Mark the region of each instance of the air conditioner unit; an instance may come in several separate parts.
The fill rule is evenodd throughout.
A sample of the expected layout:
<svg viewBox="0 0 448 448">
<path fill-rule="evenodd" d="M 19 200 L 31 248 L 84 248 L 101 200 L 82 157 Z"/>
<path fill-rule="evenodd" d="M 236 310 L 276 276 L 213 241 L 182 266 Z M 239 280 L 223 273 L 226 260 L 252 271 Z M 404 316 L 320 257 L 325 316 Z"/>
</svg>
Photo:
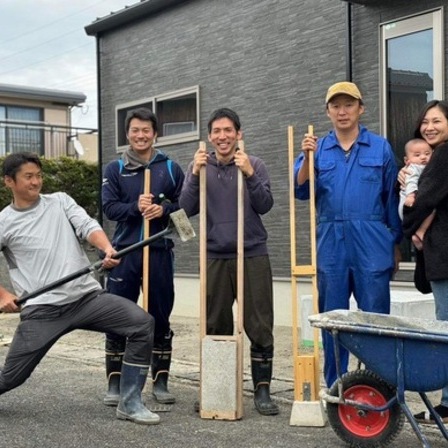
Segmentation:
<svg viewBox="0 0 448 448">
<path fill-rule="evenodd" d="M 187 121 L 183 122 L 178 122 L 164 123 L 163 126 L 163 137 L 170 136 L 185 133 L 194 131 L 195 129 L 195 122 L 193 121 Z"/>
</svg>

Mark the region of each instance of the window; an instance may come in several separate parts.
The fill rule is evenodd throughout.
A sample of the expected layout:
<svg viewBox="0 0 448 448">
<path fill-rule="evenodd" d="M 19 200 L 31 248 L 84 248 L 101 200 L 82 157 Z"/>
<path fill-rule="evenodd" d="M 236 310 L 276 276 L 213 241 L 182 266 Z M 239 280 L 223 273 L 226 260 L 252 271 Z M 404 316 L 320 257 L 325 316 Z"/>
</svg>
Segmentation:
<svg viewBox="0 0 448 448">
<path fill-rule="evenodd" d="M 6 130 L 4 126 L 4 121 L 6 118 L 6 109 L 4 106 L 0 106 L 0 156 L 4 156 L 6 153 Z"/>
<path fill-rule="evenodd" d="M 382 134 L 387 137 L 395 151 L 398 166 L 403 167 L 404 145 L 413 135 L 415 122 L 421 109 L 425 103 L 435 98 L 440 99 L 444 98 L 443 78 L 444 74 L 443 21 L 441 9 L 435 11 L 387 23 L 381 25 L 381 114 L 381 124 Z M 410 243 L 404 242 L 402 246 L 403 261 L 410 261 L 412 257 Z"/>
<path fill-rule="evenodd" d="M 43 156 L 43 134 L 41 130 L 34 128 L 30 124 L 42 121 L 42 110 L 37 108 L 33 108 L 14 106 L 0 105 L 0 155 L 3 156 L 9 153 L 14 153 L 24 151 L 33 152 Z M 27 126 L 27 122 L 31 126 Z"/>
<path fill-rule="evenodd" d="M 130 103 L 122 104 L 116 107 L 117 133 L 117 146 L 118 150 L 124 150 L 127 145 L 127 140 L 124 125 L 125 118 L 128 111 L 140 107 L 147 107 L 153 111 L 157 117 L 158 123 L 158 134 L 156 146 L 161 146 L 165 145 L 185 142 L 199 139 L 199 128 L 198 124 L 199 116 L 199 87 L 197 86 L 144 99 Z"/>
</svg>

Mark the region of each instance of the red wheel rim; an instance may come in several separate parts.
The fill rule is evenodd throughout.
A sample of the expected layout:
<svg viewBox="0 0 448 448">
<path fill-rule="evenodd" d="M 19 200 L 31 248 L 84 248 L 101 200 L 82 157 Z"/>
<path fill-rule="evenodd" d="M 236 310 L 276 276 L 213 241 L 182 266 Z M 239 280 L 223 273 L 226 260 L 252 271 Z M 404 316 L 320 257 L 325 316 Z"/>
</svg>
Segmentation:
<svg viewBox="0 0 448 448">
<path fill-rule="evenodd" d="M 353 434 L 360 437 L 369 438 L 379 435 L 387 427 L 390 417 L 389 409 L 381 412 L 371 411 L 362 411 L 352 406 L 339 404 L 338 408 L 339 418 L 344 427 Z M 383 407 L 387 402 L 383 395 L 376 389 L 365 385 L 357 385 L 347 389 L 344 393 L 344 398 L 375 407 Z"/>
</svg>

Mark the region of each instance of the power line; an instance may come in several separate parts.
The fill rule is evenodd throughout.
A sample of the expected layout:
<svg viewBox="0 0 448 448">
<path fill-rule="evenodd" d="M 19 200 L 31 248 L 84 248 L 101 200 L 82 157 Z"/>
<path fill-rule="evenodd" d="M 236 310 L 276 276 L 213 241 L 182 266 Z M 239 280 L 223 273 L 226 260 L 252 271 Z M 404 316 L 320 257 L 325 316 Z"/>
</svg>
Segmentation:
<svg viewBox="0 0 448 448">
<path fill-rule="evenodd" d="M 40 64 L 47 61 L 55 58 L 61 55 L 61 54 L 65 54 L 79 49 L 91 45 L 91 43 L 90 42 L 83 45 L 73 48 L 72 49 L 67 51 L 63 51 L 62 53 L 58 53 L 48 58 L 29 64 L 9 70 L 1 72 L 0 71 L 0 75 L 3 75 L 27 68 L 31 66 Z"/>
<path fill-rule="evenodd" d="M 26 49 L 18 51 L 4 57 L 0 58 L 0 62 L 10 58 L 14 57 L 19 54 L 26 52 L 44 45 L 55 40 L 59 40 L 60 38 L 70 34 L 73 34 L 75 32 L 80 32 L 79 28 L 76 29 L 71 31 L 55 37 L 51 39 L 34 46 L 26 48 Z"/>
<path fill-rule="evenodd" d="M 99 4 L 107 1 L 109 0 L 101 0 L 88 7 L 71 14 L 64 16 L 53 21 L 47 23 L 39 27 L 30 30 L 26 32 L 8 39 L 3 41 L 2 40 L 2 44 L 10 42 L 21 38 L 24 36 L 35 33 L 35 32 L 45 28 L 56 23 L 60 23 L 61 21 L 79 14 L 85 11 L 90 9 Z"/>
<path fill-rule="evenodd" d="M 87 7 L 66 15 L 42 25 L 32 29 L 27 28 L 26 32 L 13 36 L 9 33 L 6 40 L 1 41 L 1 44 L 8 44 L 4 49 L 11 49 L 10 41 L 12 42 L 33 34 L 33 38 L 29 38 L 24 43 L 28 42 L 33 45 L 0 58 L 1 63 L 0 67 L 7 69 L 0 73 L 0 77 L 14 72 L 13 76 L 6 76 L 6 78 L 18 78 L 27 77 L 26 73 L 32 73 L 32 77 L 28 83 L 35 85 L 40 73 L 46 73 L 46 82 L 44 79 L 44 84 L 52 83 L 50 87 L 61 86 L 58 88 L 70 90 L 72 85 L 77 90 L 87 90 L 91 93 L 86 100 L 85 105 L 81 113 L 85 117 L 92 114 L 97 107 L 98 100 L 96 93 L 97 88 L 95 70 L 92 70 L 92 74 L 87 74 L 74 78 L 62 77 L 71 69 L 65 70 L 65 64 L 52 63 L 48 63 L 46 67 L 41 69 L 32 69 L 25 72 L 25 69 L 45 63 L 65 55 L 70 56 L 75 69 L 77 65 L 83 66 L 79 60 L 86 59 L 84 56 L 91 56 L 89 51 L 78 52 L 80 58 L 76 59 L 71 54 L 86 47 L 95 45 L 93 40 L 68 50 L 63 49 L 60 42 L 51 46 L 46 52 L 50 53 L 54 50 L 61 50 L 57 53 L 34 62 L 31 60 L 31 56 L 19 58 L 25 64 L 13 68 L 12 61 L 3 64 L 3 60 L 10 60 L 15 56 L 35 49 L 49 43 L 76 32 L 77 30 L 68 31 L 55 37 L 40 43 L 36 43 L 37 37 L 46 33 L 38 33 L 40 30 L 47 29 L 49 33 L 52 32 L 50 27 L 56 24 L 60 25 L 62 21 L 78 15 L 95 7 L 101 4 L 106 4 L 114 8 L 113 4 L 118 2 L 109 0 L 101 0 L 97 1 L 91 0 L 93 3 Z M 52 74 L 49 72 L 54 72 L 57 81 L 62 81 L 64 82 L 51 83 Z M 117 4 L 117 11 L 123 7 L 125 0 L 118 6 Z M 32 56 L 36 56 L 44 50 L 36 51 Z M 7 12 L 3 11 L 2 20 L 7 16 Z M 60 32 L 53 28 L 53 36 Z M 82 30 L 81 24 L 79 30 Z M 98 7 L 96 11 L 100 11 Z"/>
<path fill-rule="evenodd" d="M 57 88 L 61 86 L 71 85 L 75 85 L 81 83 L 81 82 L 86 83 L 94 83 L 95 88 L 96 86 L 96 75 L 93 73 L 89 73 L 78 77 L 66 79 L 63 81 L 59 83 L 53 84 L 53 87 Z"/>
</svg>

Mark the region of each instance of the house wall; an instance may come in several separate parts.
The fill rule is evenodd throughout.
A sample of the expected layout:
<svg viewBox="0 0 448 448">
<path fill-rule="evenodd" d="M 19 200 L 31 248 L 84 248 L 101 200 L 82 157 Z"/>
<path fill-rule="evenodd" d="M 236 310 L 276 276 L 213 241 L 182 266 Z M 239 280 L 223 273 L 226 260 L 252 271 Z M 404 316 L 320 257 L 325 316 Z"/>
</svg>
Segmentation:
<svg viewBox="0 0 448 448">
<path fill-rule="evenodd" d="M 49 103 L 32 100 L 16 98 L 6 97 L 2 97 L 0 94 L 0 104 L 9 105 L 15 105 L 20 106 L 40 108 L 44 109 L 43 114 L 43 121 L 54 124 L 58 124 L 68 126 L 69 124 L 69 116 L 67 106 L 60 106 Z"/>
<path fill-rule="evenodd" d="M 23 98 L 2 97 L 0 94 L 0 104 L 12 106 L 16 106 L 38 108 L 42 109 L 42 116 L 41 121 L 54 125 L 70 126 L 70 115 L 68 106 L 54 104 L 50 102 Z M 50 132 L 45 132 L 44 139 L 45 157 L 58 157 L 66 155 L 66 136 L 58 132 L 54 134 Z"/>
<path fill-rule="evenodd" d="M 44 113 L 44 117 L 43 121 L 53 124 L 57 124 L 66 126 L 70 126 L 70 113 L 68 108 L 60 106 L 60 108 L 52 107 L 53 108 L 45 107 Z"/>
<path fill-rule="evenodd" d="M 209 115 L 217 107 L 227 106 L 235 109 L 241 117 L 246 149 L 263 158 L 268 166 L 275 203 L 273 210 L 263 218 L 269 233 L 269 247 L 275 276 L 290 277 L 289 189 L 287 126 L 294 125 L 295 156 L 299 151 L 301 137 L 309 124 L 313 124 L 316 135 L 321 135 L 331 128 L 325 113 L 324 96 L 329 84 L 346 79 L 346 2 L 334 0 L 272 1 L 231 0 L 227 2 L 216 0 L 193 0 L 101 35 L 101 58 L 103 157 L 105 163 L 117 157 L 115 146 L 115 109 L 116 105 L 195 85 L 200 85 L 201 140 L 207 139 L 206 123 Z M 364 94 L 366 109 L 362 122 L 372 131 L 380 132 L 380 77 L 379 25 L 384 22 L 399 19 L 445 5 L 447 1 L 422 1 L 392 0 L 388 2 L 372 2 L 367 6 L 352 3 L 352 56 L 353 78 Z M 296 203 L 297 264 L 309 264 L 309 211 L 307 203 Z M 197 274 L 198 241 L 177 248 L 177 271 L 189 274 Z M 185 169 L 198 145 L 194 142 L 161 147 Z M 106 229 L 111 230 L 113 226 L 105 220 Z"/>
<path fill-rule="evenodd" d="M 98 163 L 98 135 L 95 133 L 80 133 L 78 137 L 80 142 L 83 146 L 85 152 L 81 155 L 76 155 L 73 145 L 69 145 L 67 153 L 67 132 L 57 129 L 52 132 L 48 128 L 44 135 L 45 143 L 45 156 L 49 158 L 54 158 L 64 156 L 75 156 L 81 160 L 92 163 Z M 12 98 L 9 96 L 2 96 L 0 93 L 0 104 L 18 106 L 40 108 L 43 110 L 42 117 L 42 121 L 52 126 L 58 126 L 71 127 L 71 113 L 69 104 L 55 104 L 50 101 L 40 101 L 35 99 L 17 98 Z"/>
<path fill-rule="evenodd" d="M 84 153 L 77 156 L 79 160 L 82 160 L 91 163 L 98 163 L 98 134 L 78 134 L 78 138 L 83 148 Z"/>
<path fill-rule="evenodd" d="M 269 234 L 269 247 L 275 276 L 290 277 L 289 196 L 287 136 L 287 125 L 294 125 L 296 138 L 295 155 L 299 150 L 300 140 L 309 123 L 314 124 L 316 133 L 321 134 L 331 128 L 325 114 L 324 101 L 327 86 L 345 78 L 345 3 L 340 1 L 314 0 L 298 1 L 262 0 L 231 0 L 224 2 L 217 0 L 198 0 L 189 2 L 124 27 L 101 35 L 102 133 L 105 163 L 117 157 L 115 146 L 115 105 L 195 85 L 200 85 L 201 139 L 207 139 L 206 125 L 208 117 L 214 109 L 225 106 L 233 108 L 239 113 L 242 123 L 246 150 L 263 158 L 269 170 L 275 203 L 273 210 L 263 218 Z M 306 204 L 297 204 L 298 252 L 298 264 L 309 263 L 309 212 Z M 184 245 L 178 244 L 176 255 L 177 272 L 197 274 L 198 241 Z M 197 142 L 162 147 L 165 152 L 185 169 L 198 146 Z M 106 221 L 106 229 L 112 229 Z"/>
</svg>

